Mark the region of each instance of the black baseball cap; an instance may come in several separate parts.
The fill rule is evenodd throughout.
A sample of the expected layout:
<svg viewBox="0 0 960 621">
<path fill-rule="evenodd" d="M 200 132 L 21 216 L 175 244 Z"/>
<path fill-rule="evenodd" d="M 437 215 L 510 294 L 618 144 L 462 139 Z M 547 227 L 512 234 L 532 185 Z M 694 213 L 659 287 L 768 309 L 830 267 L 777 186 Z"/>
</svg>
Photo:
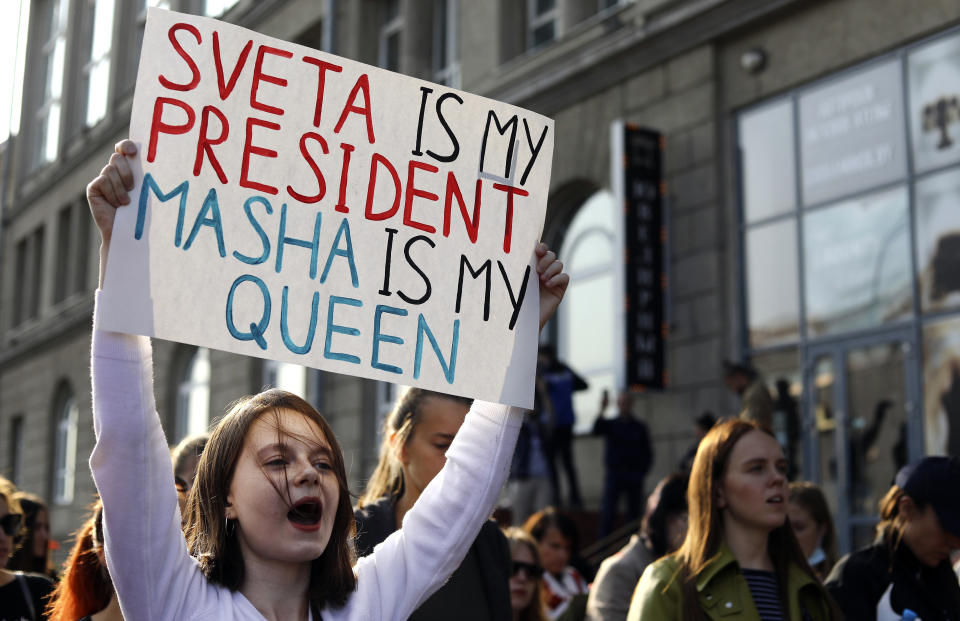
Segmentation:
<svg viewBox="0 0 960 621">
<path fill-rule="evenodd" d="M 895 484 L 918 503 L 932 505 L 944 529 L 955 536 L 960 537 L 960 457 L 930 456 L 903 467 L 895 476 Z"/>
</svg>

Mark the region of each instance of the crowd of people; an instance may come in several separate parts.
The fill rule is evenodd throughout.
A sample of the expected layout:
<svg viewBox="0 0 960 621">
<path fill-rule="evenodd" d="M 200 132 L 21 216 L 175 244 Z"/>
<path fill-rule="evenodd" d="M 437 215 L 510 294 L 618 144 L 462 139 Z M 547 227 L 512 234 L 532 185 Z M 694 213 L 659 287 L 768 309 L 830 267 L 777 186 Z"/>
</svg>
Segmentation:
<svg viewBox="0 0 960 621">
<path fill-rule="evenodd" d="M 168 449 L 154 406 L 150 341 L 146 338 L 106 332 L 94 327 L 92 353 L 94 420 L 97 442 L 89 461 L 98 493 L 63 565 L 52 564 L 49 511 L 43 501 L 0 478 L 0 620 L 227 619 L 364 619 L 570 621 L 742 619 L 762 621 L 889 620 L 960 621 L 960 583 L 951 555 L 960 545 L 960 457 L 927 457 L 901 468 L 878 508 L 880 520 L 874 544 L 838 559 L 836 531 L 824 493 L 813 483 L 794 482 L 784 438 L 795 438 L 794 420 L 776 427 L 771 396 L 746 366 L 728 365 L 727 384 L 745 399 L 743 413 L 720 420 L 708 411 L 696 418 L 697 439 L 680 463 L 645 496 L 644 483 L 653 459 L 649 431 L 633 413 L 628 391 L 618 394 L 616 416 L 605 417 L 610 398 L 605 392 L 593 432 L 604 438 L 606 472 L 598 536 L 612 532 L 622 496 L 627 498 L 626 518 L 640 524 L 625 546 L 593 568 L 579 556 L 582 532 L 575 517 L 583 502 L 572 458 L 573 393 L 587 384 L 547 346 L 540 349 L 535 409 L 531 412 L 414 388 L 403 393 L 384 423 L 379 463 L 354 506 L 337 438 L 321 415 L 301 397 L 274 388 L 236 402 L 208 434 L 188 438 Z M 102 238 L 101 284 L 116 209 L 128 204 L 134 143 L 124 141 L 86 193 Z M 555 311 L 569 282 L 557 257 L 542 244 L 536 248 L 541 328 Z M 510 511 L 503 527 L 489 518 L 499 499 Z M 567 497 L 560 496 L 560 473 L 566 474 Z"/>
</svg>

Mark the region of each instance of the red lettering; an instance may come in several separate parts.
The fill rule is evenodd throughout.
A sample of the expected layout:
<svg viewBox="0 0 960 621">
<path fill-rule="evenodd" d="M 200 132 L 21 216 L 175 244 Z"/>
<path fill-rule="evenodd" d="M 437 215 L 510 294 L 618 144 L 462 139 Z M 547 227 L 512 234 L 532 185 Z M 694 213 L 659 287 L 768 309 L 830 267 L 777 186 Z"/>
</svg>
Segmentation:
<svg viewBox="0 0 960 621">
<path fill-rule="evenodd" d="M 476 179 L 475 199 L 472 219 L 468 215 L 465 203 L 454 174 L 451 170 L 447 177 L 444 207 L 444 213 L 443 236 L 448 237 L 450 233 L 451 209 L 451 198 L 455 198 L 457 202 L 469 237 L 472 243 L 476 243 L 478 235 L 479 221 L 479 212 L 481 204 L 481 195 L 482 183 L 481 179 Z"/>
<path fill-rule="evenodd" d="M 226 100 L 234 88 L 247 59 L 252 47 L 252 40 L 249 40 L 242 50 L 231 74 L 229 80 L 224 81 L 224 74 L 221 56 L 219 37 L 217 31 L 213 32 L 213 53 L 218 83 L 218 87 L 221 100 Z"/>
<path fill-rule="evenodd" d="M 291 186 L 287 186 L 287 192 L 294 198 L 303 203 L 313 203 L 317 202 L 323 198 L 326 189 L 325 180 L 318 166 L 307 148 L 307 140 L 311 139 L 318 142 L 322 151 L 325 155 L 329 153 L 327 143 L 321 135 L 313 132 L 307 132 L 301 136 L 299 143 L 300 151 L 303 157 L 309 165 L 317 180 L 318 184 L 318 192 L 312 196 L 303 195 L 295 191 Z"/>
<path fill-rule="evenodd" d="M 341 143 L 341 148 L 343 151 L 343 162 L 341 172 L 339 190 L 338 202 L 335 207 L 335 210 L 342 213 L 348 213 L 349 209 L 345 202 L 348 176 L 352 150 L 354 152 L 355 146 L 345 143 Z"/>
<path fill-rule="evenodd" d="M 194 176 L 198 176 L 201 171 L 204 152 L 216 172 L 221 183 L 226 184 L 228 180 L 211 147 L 222 143 L 228 138 L 229 126 L 228 121 L 221 111 L 211 105 L 206 105 L 202 111 L 199 135 L 193 172 Z M 209 117 L 211 113 L 217 116 L 221 125 L 220 135 L 214 139 L 210 139 L 207 134 Z"/>
<path fill-rule="evenodd" d="M 363 73 L 358 79 L 351 92 L 337 124 L 334 129 L 334 133 L 339 133 L 349 113 L 355 113 L 363 115 L 365 117 L 368 140 L 371 145 L 375 142 L 370 105 L 370 98 L 368 76 Z M 364 102 L 362 107 L 357 106 L 355 102 L 358 95 L 362 91 Z"/>
<path fill-rule="evenodd" d="M 507 202 L 503 249 L 506 254 L 510 252 L 511 239 L 512 235 L 513 205 L 513 198 L 515 194 L 521 196 L 528 196 L 530 193 L 520 188 L 494 183 L 493 188 L 507 193 Z"/>
<path fill-rule="evenodd" d="M 195 120 L 195 114 L 191 107 L 179 100 L 171 98 L 162 97 L 158 97 L 155 102 L 152 119 L 147 158 L 148 162 L 154 162 L 156 155 L 158 137 L 160 133 L 164 133 L 174 135 L 183 134 L 189 131 L 192 127 Z M 163 106 L 170 105 L 181 108 L 187 114 L 187 122 L 181 125 L 175 125 L 162 122 Z"/>
<path fill-rule="evenodd" d="M 365 208 L 365 217 L 369 220 L 384 220 L 393 216 L 397 211 L 399 207 L 401 191 L 401 183 L 397 172 L 393 165 L 382 155 L 378 153 L 373 153 L 371 159 L 370 177 L 369 180 L 367 198 Z M 389 172 L 393 180 L 395 188 L 395 195 L 391 208 L 385 211 L 378 213 L 373 213 L 373 199 L 377 175 L 377 168 L 381 163 Z"/>
<path fill-rule="evenodd" d="M 184 49 L 180 44 L 176 37 L 176 33 L 180 30 L 185 30 L 194 35 L 199 46 L 201 42 L 201 37 L 200 33 L 196 27 L 190 24 L 184 23 L 177 23 L 171 27 L 168 33 L 168 38 L 176 51 L 186 62 L 192 73 L 192 78 L 190 82 L 186 84 L 179 84 L 171 81 L 162 75 L 158 77 L 159 81 L 164 87 L 172 90 L 185 91 L 189 91 L 196 87 L 200 80 L 200 73 L 196 63 Z"/>
<path fill-rule="evenodd" d="M 258 182 L 249 179 L 249 172 L 250 154 L 271 158 L 277 158 L 277 151 L 253 145 L 252 140 L 253 127 L 257 126 L 276 131 L 281 129 L 280 124 L 251 117 L 247 119 L 245 142 L 242 157 L 242 167 L 239 185 L 249 189 L 253 189 L 274 195 L 278 194 L 278 189 L 273 186 Z"/>
<path fill-rule="evenodd" d="M 412 210 L 413 201 L 414 197 L 424 198 L 433 201 L 439 200 L 439 196 L 433 193 L 415 188 L 414 181 L 415 172 L 417 169 L 435 173 L 439 170 L 436 166 L 427 163 L 411 160 L 408 165 L 408 169 L 407 182 L 405 196 L 403 221 L 404 225 L 409 226 L 428 233 L 436 233 L 435 227 L 424 223 L 419 222 L 413 219 Z"/>
<path fill-rule="evenodd" d="M 318 70 L 318 83 L 315 110 L 313 122 L 314 126 L 319 128 L 321 118 L 322 106 L 325 83 L 325 77 L 326 71 L 341 72 L 343 67 L 304 55 L 302 61 L 316 66 Z"/>
<path fill-rule="evenodd" d="M 263 73 L 262 66 L 264 58 L 267 53 L 286 58 L 291 58 L 293 54 L 287 51 L 263 45 L 258 48 L 257 58 L 255 65 L 250 96 L 250 106 L 258 110 L 282 116 L 284 113 L 283 109 L 265 104 L 257 101 L 257 94 L 261 80 L 283 87 L 287 86 L 287 80 L 279 77 Z"/>
</svg>

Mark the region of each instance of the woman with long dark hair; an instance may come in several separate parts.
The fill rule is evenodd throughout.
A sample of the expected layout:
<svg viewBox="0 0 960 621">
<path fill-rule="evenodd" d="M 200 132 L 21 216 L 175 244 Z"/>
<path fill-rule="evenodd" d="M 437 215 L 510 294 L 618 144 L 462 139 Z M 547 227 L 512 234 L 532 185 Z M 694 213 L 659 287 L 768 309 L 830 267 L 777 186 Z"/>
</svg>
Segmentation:
<svg viewBox="0 0 960 621">
<path fill-rule="evenodd" d="M 16 487 L 4 477 L 0 477 L 0 619 L 39 621 L 46 618 L 44 614 L 46 599 L 53 587 L 51 579 L 47 575 L 14 571 L 7 568 L 7 563 L 23 536 L 24 514 L 16 495 Z"/>
<path fill-rule="evenodd" d="M 818 621 L 840 618 L 836 607 L 808 565 L 787 521 L 787 464 L 781 447 L 770 431 L 749 420 L 733 419 L 714 426 L 701 441 L 692 467 L 687 495 L 689 513 L 687 534 L 679 550 L 648 567 L 637 586 L 628 616 L 628 621 L 676 619 L 687 621 L 734 618 L 750 621 L 801 620 Z"/>
<path fill-rule="evenodd" d="M 818 486 L 809 482 L 792 482 L 790 486 L 790 494 L 788 504 L 788 512 L 792 528 L 799 544 L 811 567 L 820 580 L 824 580 L 837 560 L 836 535 L 834 524 L 825 496 Z"/>
<path fill-rule="evenodd" d="M 384 422 L 379 461 L 357 506 L 355 513 L 357 528 L 356 548 L 359 556 L 368 556 L 375 547 L 400 527 L 406 515 L 444 465 L 447 451 L 463 424 L 472 403 L 470 399 L 412 387 L 403 393 Z M 510 614 L 509 580 L 510 558 L 505 537 L 495 522 L 487 519 L 465 557 L 446 583 L 410 616 L 411 621 L 445 620 L 457 617 L 458 621 L 504 619 Z"/>
<path fill-rule="evenodd" d="M 98 500 L 93 507 L 92 514 L 77 532 L 74 546 L 64 565 L 64 572 L 50 599 L 47 609 L 48 620 L 54 621 L 123 621 L 123 617 L 106 564 L 103 548 L 104 544 L 103 532 L 102 506 Z"/>
<path fill-rule="evenodd" d="M 125 614 L 135 619 L 319 619 L 406 619 L 458 567 L 475 535 L 493 507 L 505 477 L 523 414 L 521 409 L 476 401 L 446 455 L 446 465 L 405 517 L 402 531 L 387 538 L 370 556 L 353 563 L 354 522 L 343 454 L 325 418 L 302 398 L 281 390 L 269 390 L 236 402 L 214 428 L 198 463 L 196 481 L 188 496 L 184 543 L 169 453 L 155 408 L 152 380 L 152 353 L 149 339 L 99 330 L 99 290 L 92 344 L 93 411 L 97 441 L 89 462 L 103 503 L 107 557 L 116 591 Z M 86 187 L 89 206 L 102 236 L 100 283 L 102 287 L 117 207 L 129 204 L 134 181 L 129 160 L 138 150 L 132 141 L 122 141 L 99 176 Z M 569 281 L 555 255 L 540 243 L 535 259 L 540 289 L 540 326 L 553 315 Z"/>
<path fill-rule="evenodd" d="M 23 491 L 17 491 L 15 497 L 24 512 L 24 533 L 19 547 L 7 563 L 7 569 L 44 574 L 56 580 L 56 571 L 50 559 L 50 529 L 49 512 L 46 504 L 39 496 Z"/>
<path fill-rule="evenodd" d="M 908 618 L 907 609 L 924 621 L 960 621 L 960 585 L 950 563 L 950 552 L 960 546 L 960 457 L 928 457 L 900 469 L 893 484 L 879 504 L 881 520 L 877 527 L 877 537 L 873 545 L 842 558 L 827 578 L 826 587 L 837 601 L 848 619 L 862 621 Z"/>
</svg>

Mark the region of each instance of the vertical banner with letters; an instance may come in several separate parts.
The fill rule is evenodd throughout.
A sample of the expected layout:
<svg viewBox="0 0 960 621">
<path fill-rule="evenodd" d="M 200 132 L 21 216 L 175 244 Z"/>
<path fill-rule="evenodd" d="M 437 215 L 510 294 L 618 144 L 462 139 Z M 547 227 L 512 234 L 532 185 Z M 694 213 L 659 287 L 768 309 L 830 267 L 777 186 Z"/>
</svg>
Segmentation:
<svg viewBox="0 0 960 621">
<path fill-rule="evenodd" d="M 532 407 L 538 324 L 539 292 L 533 250 L 541 235 L 549 189 L 553 147 L 553 120 L 523 109 L 279 40 L 219 21 L 151 8 L 148 12 L 129 132 L 138 145 L 131 205 L 118 211 L 101 302 L 101 327 L 524 407 Z"/>
<path fill-rule="evenodd" d="M 667 372 L 665 358 L 667 326 L 666 311 L 667 278 L 664 261 L 666 234 L 664 219 L 662 164 L 663 139 L 659 132 L 626 124 L 624 128 L 623 172 L 624 176 L 625 246 L 626 362 L 626 384 L 633 389 L 661 389 L 667 386 Z"/>
</svg>

